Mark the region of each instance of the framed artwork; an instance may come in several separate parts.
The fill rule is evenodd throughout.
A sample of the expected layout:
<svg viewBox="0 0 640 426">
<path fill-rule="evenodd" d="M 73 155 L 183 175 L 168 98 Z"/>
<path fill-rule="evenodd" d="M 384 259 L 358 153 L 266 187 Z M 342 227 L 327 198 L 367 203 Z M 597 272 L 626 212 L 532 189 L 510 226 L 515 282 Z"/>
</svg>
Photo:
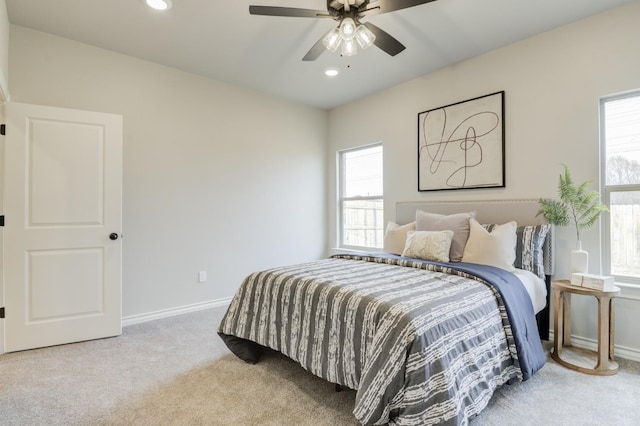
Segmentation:
<svg viewBox="0 0 640 426">
<path fill-rule="evenodd" d="M 501 187 L 505 187 L 504 91 L 503 91 L 418 113 L 418 191 L 428 191 Z"/>
</svg>

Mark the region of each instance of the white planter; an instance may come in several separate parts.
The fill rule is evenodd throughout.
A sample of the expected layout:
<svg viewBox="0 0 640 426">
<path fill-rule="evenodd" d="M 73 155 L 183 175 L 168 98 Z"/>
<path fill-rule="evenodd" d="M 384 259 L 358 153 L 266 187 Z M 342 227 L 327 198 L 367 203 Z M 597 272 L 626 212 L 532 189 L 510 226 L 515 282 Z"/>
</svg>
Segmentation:
<svg viewBox="0 0 640 426">
<path fill-rule="evenodd" d="M 576 250 L 572 250 L 570 260 L 570 274 L 577 273 L 588 273 L 588 252 L 582 249 L 581 241 L 577 241 L 577 246 Z"/>
</svg>

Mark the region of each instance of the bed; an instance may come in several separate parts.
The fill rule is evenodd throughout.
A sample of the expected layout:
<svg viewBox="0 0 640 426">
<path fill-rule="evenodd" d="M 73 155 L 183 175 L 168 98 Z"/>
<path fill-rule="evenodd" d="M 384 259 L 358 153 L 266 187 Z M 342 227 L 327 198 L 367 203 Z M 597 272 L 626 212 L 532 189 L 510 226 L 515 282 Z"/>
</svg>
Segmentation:
<svg viewBox="0 0 640 426">
<path fill-rule="evenodd" d="M 531 378 L 544 364 L 546 359 L 539 336 L 548 334 L 548 278 L 553 272 L 553 230 L 536 219 L 538 204 L 536 200 L 507 200 L 499 201 L 397 203 L 395 223 L 387 229 L 388 242 L 397 236 L 404 245 L 401 253 L 390 245 L 386 253 L 344 253 L 316 261 L 256 272 L 246 278 L 233 299 L 217 331 L 231 351 L 246 362 L 257 363 L 263 351 L 270 349 L 283 353 L 314 374 L 330 382 L 356 390 L 354 417 L 363 424 L 418 425 L 433 424 L 465 424 L 485 407 L 496 389 L 504 384 Z M 518 276 L 522 272 L 499 262 L 524 267 L 522 274 L 537 277 L 538 286 L 529 288 Z M 465 240 L 456 227 L 466 221 L 471 227 Z M 492 256 L 501 250 L 514 257 Z"/>
</svg>

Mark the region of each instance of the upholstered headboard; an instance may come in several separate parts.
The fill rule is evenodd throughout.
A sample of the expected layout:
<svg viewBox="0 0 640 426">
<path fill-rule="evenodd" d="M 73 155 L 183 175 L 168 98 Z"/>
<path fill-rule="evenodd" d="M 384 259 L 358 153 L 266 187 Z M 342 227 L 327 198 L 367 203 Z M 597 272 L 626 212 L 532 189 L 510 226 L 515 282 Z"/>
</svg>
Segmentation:
<svg viewBox="0 0 640 426">
<path fill-rule="evenodd" d="M 396 204 L 396 222 L 401 225 L 414 221 L 417 209 L 432 213 L 447 214 L 476 211 L 478 223 L 495 223 L 499 224 L 514 220 L 520 225 L 537 225 L 545 223 L 542 217 L 536 217 L 536 213 L 541 209 L 538 200 L 528 199 L 520 200 L 488 200 L 466 201 L 436 201 L 400 202 Z M 545 274 L 554 275 L 554 230 L 552 226 L 545 242 L 543 254 L 544 260 Z"/>
</svg>

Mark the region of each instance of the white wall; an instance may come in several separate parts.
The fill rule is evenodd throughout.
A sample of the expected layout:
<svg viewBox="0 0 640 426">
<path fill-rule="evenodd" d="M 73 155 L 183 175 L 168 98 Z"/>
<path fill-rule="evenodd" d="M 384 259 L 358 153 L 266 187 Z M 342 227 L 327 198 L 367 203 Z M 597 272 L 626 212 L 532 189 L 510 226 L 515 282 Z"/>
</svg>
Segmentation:
<svg viewBox="0 0 640 426">
<path fill-rule="evenodd" d="M 4 122 L 4 103 L 9 100 L 9 92 L 6 78 L 8 75 L 8 67 L 9 23 L 6 8 L 6 4 L 5 0 L 0 0 L 0 122 Z M 4 294 L 3 290 L 4 274 L 2 262 L 0 260 L 0 307 L 4 306 Z M 4 213 L 3 200 L 3 191 L 4 183 L 2 173 L 0 173 L 0 214 Z M 4 325 L 0 322 L 0 354 L 4 353 Z M 4 138 L 0 138 L 0 170 L 4 164 Z M 0 259 L 3 259 L 3 233 L 0 229 Z"/>
<path fill-rule="evenodd" d="M 123 317 L 128 317 L 231 297 L 246 275 L 258 269 L 320 258 L 326 249 L 326 191 L 325 186 L 327 113 L 322 111 L 87 45 L 17 26 L 11 26 L 9 60 L 13 101 L 121 114 L 124 118 L 123 259 Z M 200 270 L 208 271 L 208 283 L 197 283 Z"/>
<path fill-rule="evenodd" d="M 8 67 L 9 38 L 10 26 L 7 13 L 5 0 L 0 0 L 0 101 L 9 101 L 8 78 Z"/>
<path fill-rule="evenodd" d="M 380 141 L 384 142 L 385 217 L 393 221 L 395 204 L 399 201 L 477 199 L 498 199 L 556 197 L 558 176 L 562 170 L 560 163 L 568 164 L 576 181 L 592 180 L 596 190 L 599 179 L 599 100 L 602 96 L 640 88 L 640 57 L 638 53 L 640 1 L 531 38 L 427 75 L 330 111 L 329 124 L 330 153 L 346 148 Z M 418 193 L 417 188 L 417 116 L 419 112 L 501 90 L 505 90 L 506 156 L 506 187 L 502 189 L 482 189 Z M 634 331 L 634 323 L 640 322 L 640 299 L 617 299 L 617 352 L 640 359 L 640 334 Z M 574 333 L 589 339 L 595 339 L 596 312 L 594 303 L 574 297 Z M 562 228 L 557 235 L 557 277 L 568 277 L 568 254 L 575 244 L 570 228 Z M 590 271 L 600 271 L 600 249 L 599 228 L 584 233 L 584 244 L 590 255 Z M 329 164 L 329 230 L 335 229 L 335 162 L 332 158 Z M 336 246 L 335 234 L 330 232 L 329 245 Z M 626 290 L 625 297 L 638 297 L 632 293 Z"/>
</svg>

